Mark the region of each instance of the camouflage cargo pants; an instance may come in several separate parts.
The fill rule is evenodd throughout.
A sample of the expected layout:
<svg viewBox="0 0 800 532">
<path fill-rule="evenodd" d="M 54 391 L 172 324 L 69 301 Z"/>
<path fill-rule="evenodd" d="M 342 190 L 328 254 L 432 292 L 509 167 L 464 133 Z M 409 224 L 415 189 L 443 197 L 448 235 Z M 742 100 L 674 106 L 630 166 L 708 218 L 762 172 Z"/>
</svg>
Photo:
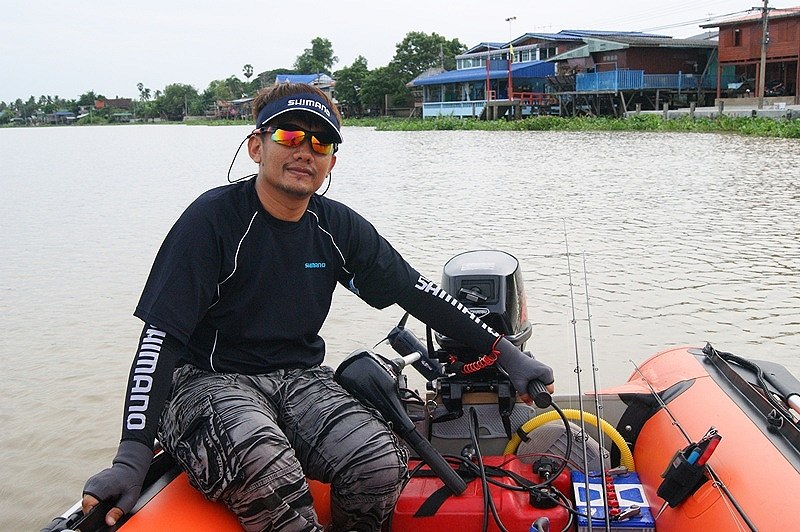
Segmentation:
<svg viewBox="0 0 800 532">
<path fill-rule="evenodd" d="M 277 371 L 255 376 L 206 372 L 188 365 L 175 371 L 172 397 L 162 416 L 159 437 L 165 447 L 181 464 L 192 484 L 210 499 L 223 501 L 237 516 L 244 529 L 250 531 L 293 531 L 322 530 L 314 511 L 306 477 L 331 484 L 333 530 L 378 530 L 393 508 L 407 472 L 407 454 L 383 421 L 342 389 L 333 379 L 332 369 L 325 367 Z"/>
</svg>

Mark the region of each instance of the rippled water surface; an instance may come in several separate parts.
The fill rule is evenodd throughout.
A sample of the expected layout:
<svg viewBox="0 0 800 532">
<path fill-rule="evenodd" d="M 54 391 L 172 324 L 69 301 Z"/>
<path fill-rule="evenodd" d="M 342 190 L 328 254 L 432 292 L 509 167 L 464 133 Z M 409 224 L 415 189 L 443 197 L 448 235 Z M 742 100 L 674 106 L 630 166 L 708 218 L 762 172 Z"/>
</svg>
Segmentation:
<svg viewBox="0 0 800 532">
<path fill-rule="evenodd" d="M 637 363 L 665 347 L 710 343 L 743 356 L 780 362 L 800 376 L 800 144 L 796 141 L 693 134 L 489 132 L 378 132 L 362 128 L 347 128 L 328 196 L 344 201 L 365 215 L 419 271 L 437 279 L 448 258 L 467 249 L 499 248 L 517 255 L 523 269 L 534 336 L 527 347 L 555 367 L 559 391 L 575 390 L 576 346 L 583 369 L 590 365 L 588 314 L 594 339 L 593 347 L 601 386 L 624 382 Z M 156 251 L 166 231 L 187 204 L 205 189 L 223 183 L 230 159 L 248 127 L 125 126 L 0 130 L 3 190 L 0 201 L 0 320 L 3 332 L 0 348 L 3 379 L 0 442 L 0 530 L 36 530 L 77 499 L 86 478 L 110 462 L 119 437 L 125 380 L 142 324 L 131 314 Z M 323 332 L 332 366 L 353 349 L 378 343 L 403 313 L 396 307 L 377 312 L 341 290 Z M 236 176 L 251 171 L 240 155 Z M 571 273 L 577 322 L 572 328 Z M 572 270 L 567 267 L 565 227 Z"/>
</svg>

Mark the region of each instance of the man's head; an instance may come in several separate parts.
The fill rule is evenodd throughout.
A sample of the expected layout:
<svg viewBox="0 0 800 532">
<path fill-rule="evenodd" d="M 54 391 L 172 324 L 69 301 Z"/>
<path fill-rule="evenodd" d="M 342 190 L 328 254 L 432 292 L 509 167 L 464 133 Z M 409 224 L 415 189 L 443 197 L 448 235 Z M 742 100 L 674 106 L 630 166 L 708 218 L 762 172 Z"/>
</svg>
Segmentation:
<svg viewBox="0 0 800 532">
<path fill-rule="evenodd" d="M 282 123 L 291 122 L 290 118 L 299 115 L 304 115 L 305 121 L 320 125 L 337 145 L 343 141 L 341 134 L 341 116 L 337 108 L 325 94 L 317 88 L 308 84 L 296 83 L 282 83 L 262 90 L 258 93 L 253 102 L 253 114 L 256 129 L 263 129 L 269 126 L 278 125 Z"/>
<path fill-rule="evenodd" d="M 311 86 L 303 84 L 280 84 L 260 92 L 254 100 L 253 108 L 256 121 L 256 130 L 248 137 L 248 152 L 252 160 L 259 165 L 256 187 L 263 204 L 272 215 L 282 219 L 291 220 L 304 210 L 310 197 L 317 191 L 336 163 L 335 147 L 341 142 L 340 117 L 336 108 L 322 92 Z"/>
</svg>

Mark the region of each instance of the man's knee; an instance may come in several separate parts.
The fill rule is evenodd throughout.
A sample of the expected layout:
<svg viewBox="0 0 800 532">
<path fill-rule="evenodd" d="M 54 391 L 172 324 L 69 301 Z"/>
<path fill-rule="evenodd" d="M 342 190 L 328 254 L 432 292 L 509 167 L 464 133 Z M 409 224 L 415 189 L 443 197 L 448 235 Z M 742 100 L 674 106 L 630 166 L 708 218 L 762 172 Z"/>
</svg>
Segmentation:
<svg viewBox="0 0 800 532">
<path fill-rule="evenodd" d="M 408 456 L 405 449 L 395 444 L 381 453 L 372 454 L 369 458 L 352 465 L 343 477 L 343 481 L 338 487 L 342 492 L 369 498 L 381 499 L 396 493 L 406 477 Z"/>
</svg>

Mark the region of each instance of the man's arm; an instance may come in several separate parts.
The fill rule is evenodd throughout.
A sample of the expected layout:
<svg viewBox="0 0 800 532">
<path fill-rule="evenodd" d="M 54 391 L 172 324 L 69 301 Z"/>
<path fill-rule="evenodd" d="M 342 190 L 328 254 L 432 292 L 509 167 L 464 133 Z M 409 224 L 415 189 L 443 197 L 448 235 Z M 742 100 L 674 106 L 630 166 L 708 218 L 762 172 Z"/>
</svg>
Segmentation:
<svg viewBox="0 0 800 532">
<path fill-rule="evenodd" d="M 508 375 L 515 388 L 523 399 L 528 401 L 527 387 L 530 381 L 538 380 L 547 386 L 548 391 L 552 394 L 554 378 L 552 369 L 519 349 L 480 320 L 458 301 L 435 284 L 421 275 L 414 288 L 403 292 L 398 303 L 412 315 L 442 334 L 460 341 L 481 353 L 496 356 L 501 367 Z"/>
<path fill-rule="evenodd" d="M 179 341 L 154 326 L 145 325 L 140 340 L 138 350 L 130 371 L 124 412 L 122 438 L 111 467 L 96 474 L 87 481 L 83 493 L 82 508 L 85 514 L 102 500 L 115 499 L 116 506 L 106 514 L 106 524 L 113 526 L 123 514 L 131 510 L 137 500 L 153 456 L 153 447 L 160 417 L 171 386 L 172 374 L 183 347 Z"/>
</svg>

